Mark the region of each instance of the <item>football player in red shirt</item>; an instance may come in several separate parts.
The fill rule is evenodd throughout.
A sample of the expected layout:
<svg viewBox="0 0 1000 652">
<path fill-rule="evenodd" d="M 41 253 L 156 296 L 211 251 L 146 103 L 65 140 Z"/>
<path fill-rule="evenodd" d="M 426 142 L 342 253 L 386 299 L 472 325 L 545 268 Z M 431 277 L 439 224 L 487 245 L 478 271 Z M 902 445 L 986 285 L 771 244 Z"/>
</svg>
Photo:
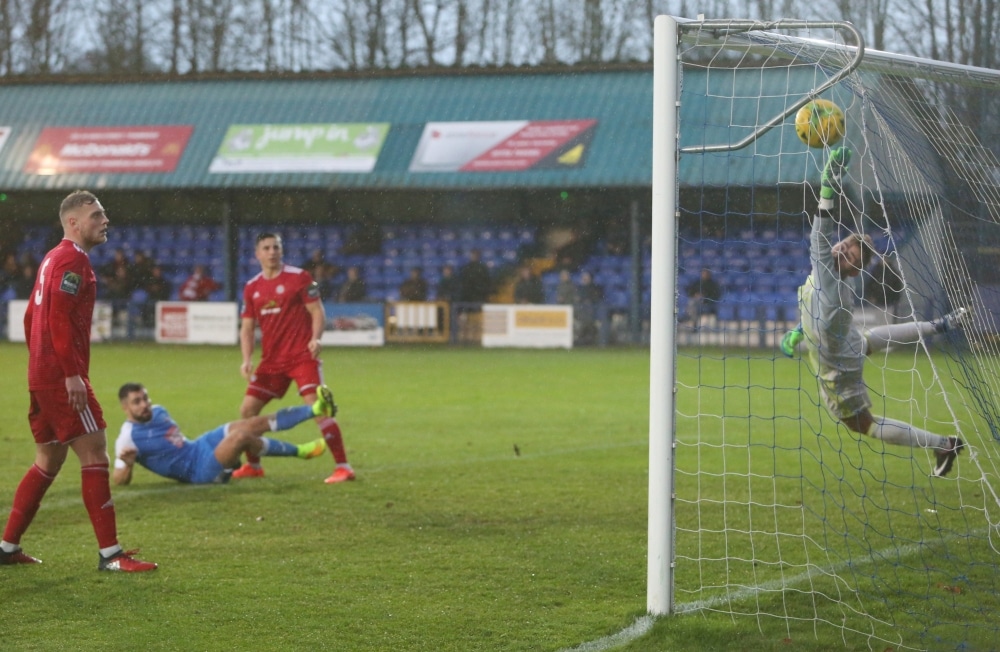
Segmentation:
<svg viewBox="0 0 1000 652">
<path fill-rule="evenodd" d="M 40 265 L 24 319 L 25 334 L 29 352 L 28 381 L 30 398 L 29 421 L 36 445 L 35 461 L 18 486 L 0 546 L 0 565 L 41 563 L 20 549 L 21 538 L 33 519 L 47 490 L 59 472 L 71 448 L 80 460 L 83 501 L 94 529 L 100 549 L 98 570 L 140 572 L 156 569 L 156 564 L 135 559 L 133 551 L 124 551 L 118 542 L 115 510 L 109 483 L 109 460 L 103 414 L 89 381 L 90 337 L 96 293 L 96 278 L 87 253 L 94 247 L 106 242 L 109 220 L 101 203 L 89 191 L 74 191 L 63 200 L 59 214 L 65 238 L 47 254 Z"/>
<path fill-rule="evenodd" d="M 323 384 L 320 341 L 325 323 L 325 313 L 317 285 L 310 274 L 303 269 L 284 264 L 281 237 L 272 233 L 260 233 L 256 240 L 255 255 L 261 266 L 261 273 L 249 280 L 244 289 L 240 334 L 242 358 L 241 373 L 249 382 L 240 410 L 240 416 L 244 419 L 257 416 L 270 400 L 283 398 L 293 380 L 304 402 L 311 406 L 317 399 L 317 388 Z M 316 420 L 336 464 L 334 472 L 324 481 L 329 484 L 355 480 L 355 473 L 348 462 L 340 428 L 333 416 L 320 416 Z M 234 478 L 260 477 L 265 474 L 259 459 L 248 454 L 247 463 L 233 473 Z M 255 328 L 259 325 L 262 334 L 261 359 L 255 370 L 252 361 L 255 344 Z"/>
</svg>

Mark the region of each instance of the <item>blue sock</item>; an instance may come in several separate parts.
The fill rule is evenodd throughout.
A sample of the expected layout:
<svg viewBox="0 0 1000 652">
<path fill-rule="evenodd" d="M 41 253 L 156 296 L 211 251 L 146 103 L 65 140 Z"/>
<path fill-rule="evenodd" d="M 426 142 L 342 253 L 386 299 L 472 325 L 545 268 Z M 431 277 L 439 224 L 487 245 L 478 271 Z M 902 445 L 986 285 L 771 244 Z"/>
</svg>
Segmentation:
<svg viewBox="0 0 1000 652">
<path fill-rule="evenodd" d="M 274 419 L 271 421 L 272 431 L 281 431 L 290 429 L 303 422 L 315 417 L 311 406 L 307 405 L 288 407 L 280 409 L 276 412 Z"/>
<path fill-rule="evenodd" d="M 298 446 L 290 443 L 265 437 L 260 437 L 263 445 L 260 456 L 296 456 L 298 453 Z"/>
</svg>

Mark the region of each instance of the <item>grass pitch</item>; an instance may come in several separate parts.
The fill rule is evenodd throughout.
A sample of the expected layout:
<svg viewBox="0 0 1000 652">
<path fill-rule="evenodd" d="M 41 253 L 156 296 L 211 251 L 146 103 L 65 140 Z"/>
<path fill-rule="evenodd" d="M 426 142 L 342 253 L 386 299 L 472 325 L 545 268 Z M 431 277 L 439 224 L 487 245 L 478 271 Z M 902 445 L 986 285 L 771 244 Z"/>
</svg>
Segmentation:
<svg viewBox="0 0 1000 652">
<path fill-rule="evenodd" d="M 646 586 L 648 390 L 649 366 L 647 350 L 524 351 L 407 347 L 325 350 L 323 356 L 327 381 L 334 388 L 349 455 L 359 480 L 334 487 L 323 484 L 333 460 L 266 459 L 267 477 L 219 486 L 184 486 L 137 468 L 132 485 L 114 489 L 121 543 L 162 566 L 154 573 L 132 576 L 97 573 L 96 543 L 79 496 L 78 464 L 72 454 L 22 542 L 27 552 L 44 560 L 43 566 L 0 569 L 4 614 L 0 621 L 0 649 L 23 650 L 317 650 L 433 650 L 437 651 L 611 649 L 610 638 L 645 612 Z M 115 345 L 93 347 L 92 381 L 105 409 L 112 444 L 123 418 L 115 396 L 123 381 L 144 382 L 155 402 L 165 404 L 190 438 L 235 417 L 244 390 L 237 348 Z M 739 619 L 712 610 L 658 620 L 649 633 L 625 645 L 627 650 L 799 650 L 870 649 L 868 640 L 847 640 L 834 628 L 817 628 L 808 614 L 799 621 L 752 616 L 757 607 L 780 613 L 790 602 L 779 596 L 750 596 L 733 610 L 752 615 Z M 0 381 L 0 446 L 0 513 L 6 514 L 15 486 L 31 462 L 33 450 L 26 422 L 26 354 L 22 345 L 0 344 L 6 372 Z M 754 392 L 749 414 L 774 413 L 789 431 L 788 445 L 768 453 L 799 462 L 799 393 Z M 773 352 L 761 352 L 764 366 L 774 370 L 773 387 L 797 387 L 802 368 L 791 360 L 773 364 Z M 279 436 L 297 443 L 318 437 L 314 424 L 308 422 Z M 682 398 L 687 407 L 709 411 L 707 388 L 699 399 Z M 824 615 L 835 623 L 841 612 L 832 604 Z M 704 549 L 704 558 L 724 556 L 725 549 Z M 294 395 L 267 408 L 296 403 Z"/>
<path fill-rule="evenodd" d="M 333 459 L 266 459 L 267 477 L 219 486 L 183 486 L 138 468 L 131 486 L 113 488 L 122 543 L 161 565 L 158 571 L 139 577 L 97 573 L 96 544 L 80 500 L 78 466 L 72 454 L 23 541 L 24 549 L 45 562 L 39 567 L 3 568 L 0 578 L 6 613 L 0 621 L 0 649 L 285 650 L 555 650 L 618 630 L 644 609 L 648 353 L 643 351 L 545 352 L 396 348 L 376 350 L 326 349 L 323 369 L 341 408 L 339 418 L 358 481 L 336 486 L 324 485 Z M 145 382 L 154 401 L 166 406 L 190 438 L 236 416 L 243 389 L 237 348 L 100 345 L 93 348 L 92 381 L 105 409 L 112 443 L 123 418 L 115 397 L 122 381 Z M 34 456 L 26 421 L 26 355 L 22 346 L 4 343 L 0 440 L 6 452 L 0 467 L 0 511 L 6 515 L 15 486 Z M 313 423 L 282 433 L 288 441 L 303 442 L 319 436 Z"/>
</svg>

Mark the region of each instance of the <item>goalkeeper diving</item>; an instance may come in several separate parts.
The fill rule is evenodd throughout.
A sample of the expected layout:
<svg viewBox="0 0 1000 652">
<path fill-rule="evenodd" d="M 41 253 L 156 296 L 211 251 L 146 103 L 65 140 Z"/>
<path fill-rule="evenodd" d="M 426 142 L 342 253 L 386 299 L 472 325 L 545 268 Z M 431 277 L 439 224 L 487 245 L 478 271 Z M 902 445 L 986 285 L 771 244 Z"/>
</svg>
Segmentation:
<svg viewBox="0 0 1000 652">
<path fill-rule="evenodd" d="M 887 444 L 932 449 L 937 459 L 931 475 L 941 477 L 949 473 L 964 444 L 960 437 L 938 435 L 901 421 L 871 413 L 872 402 L 863 377 L 865 357 L 874 352 L 887 350 L 892 343 L 915 342 L 921 338 L 963 327 L 969 312 L 963 307 L 937 320 L 904 323 L 873 327 L 863 332 L 854 324 L 852 279 L 861 273 L 875 253 L 871 236 L 853 233 L 831 245 L 841 221 L 839 212 L 846 203 L 840 178 L 850 162 L 851 152 L 846 146 L 832 151 L 822 174 L 820 199 L 817 212 L 813 219 L 810 240 L 811 273 L 798 291 L 801 325 L 785 335 L 781 343 L 781 351 L 790 358 L 801 341 L 804 345 L 810 365 L 817 377 L 822 397 L 832 415 L 854 432 L 881 440 Z"/>
</svg>

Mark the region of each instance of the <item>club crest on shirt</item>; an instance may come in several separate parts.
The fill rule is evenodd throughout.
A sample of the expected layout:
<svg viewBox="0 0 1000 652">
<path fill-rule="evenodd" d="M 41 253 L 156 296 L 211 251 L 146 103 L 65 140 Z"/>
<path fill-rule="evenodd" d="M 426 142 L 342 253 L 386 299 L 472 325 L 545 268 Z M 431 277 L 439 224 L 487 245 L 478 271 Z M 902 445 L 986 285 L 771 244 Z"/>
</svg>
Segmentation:
<svg viewBox="0 0 1000 652">
<path fill-rule="evenodd" d="M 76 295 L 78 292 L 82 283 L 82 277 L 78 274 L 71 271 L 66 271 L 63 276 L 60 285 L 60 290 L 69 294 Z"/>
</svg>

